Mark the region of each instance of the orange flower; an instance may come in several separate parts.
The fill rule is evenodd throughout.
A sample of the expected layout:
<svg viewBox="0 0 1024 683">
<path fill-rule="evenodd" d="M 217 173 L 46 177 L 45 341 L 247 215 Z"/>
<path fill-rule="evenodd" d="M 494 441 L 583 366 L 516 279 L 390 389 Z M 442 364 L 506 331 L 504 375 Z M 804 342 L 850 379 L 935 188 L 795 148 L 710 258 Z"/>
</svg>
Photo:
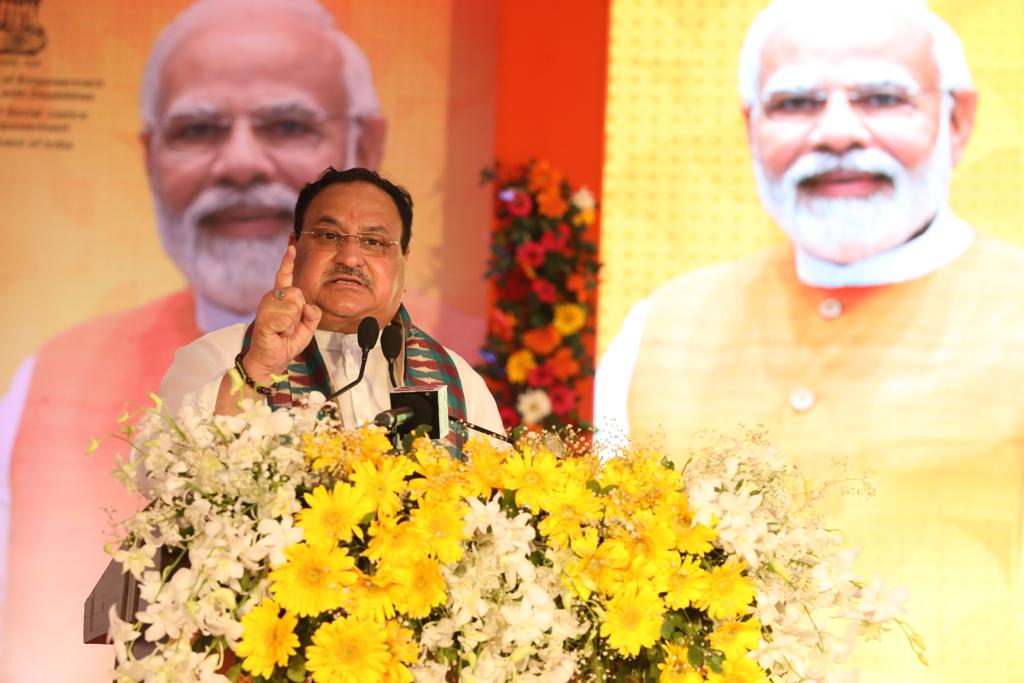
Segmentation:
<svg viewBox="0 0 1024 683">
<path fill-rule="evenodd" d="M 571 273 L 566 280 L 566 288 L 575 294 L 578 300 L 582 302 L 586 301 L 588 297 L 587 282 L 586 278 L 581 273 Z"/>
<path fill-rule="evenodd" d="M 560 186 L 563 179 L 562 173 L 556 169 L 546 160 L 539 160 L 532 164 L 529 170 L 528 187 L 531 192 L 536 193 L 545 192 L 553 189 L 560 190 Z"/>
<path fill-rule="evenodd" d="M 568 208 L 568 203 L 562 196 L 559 186 L 555 186 L 537 195 L 537 207 L 539 212 L 543 215 L 552 218 L 558 218 L 563 216 Z"/>
<path fill-rule="evenodd" d="M 562 339 L 558 331 L 552 325 L 530 330 L 523 334 L 523 342 L 526 347 L 537 354 L 543 355 L 550 354 L 558 346 Z"/>
<path fill-rule="evenodd" d="M 565 380 L 577 376 L 580 371 L 580 366 L 578 361 L 573 357 L 572 352 L 569 348 L 563 347 L 548 360 L 548 364 L 557 378 L 561 380 Z"/>
</svg>

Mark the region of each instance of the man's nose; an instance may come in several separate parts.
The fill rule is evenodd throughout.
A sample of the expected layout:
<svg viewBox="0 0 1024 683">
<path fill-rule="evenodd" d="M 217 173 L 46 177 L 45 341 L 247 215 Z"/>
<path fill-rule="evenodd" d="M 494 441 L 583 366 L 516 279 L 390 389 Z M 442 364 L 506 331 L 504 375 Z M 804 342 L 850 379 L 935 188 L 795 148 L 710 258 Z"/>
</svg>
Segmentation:
<svg viewBox="0 0 1024 683">
<path fill-rule="evenodd" d="M 830 94 L 809 135 L 808 142 L 814 149 L 839 154 L 858 148 L 863 148 L 869 145 L 872 134 L 844 91 L 838 90 Z"/>
<path fill-rule="evenodd" d="M 357 240 L 354 236 L 347 236 L 342 238 L 344 242 L 336 248 L 335 262 L 353 266 L 357 266 L 362 265 L 365 259 Z"/>
<path fill-rule="evenodd" d="M 219 181 L 240 187 L 244 187 L 257 182 L 269 182 L 273 169 L 273 163 L 265 147 L 256 135 L 249 122 L 243 119 L 236 119 L 232 125 L 227 138 L 218 151 L 213 167 L 213 171 Z"/>
</svg>

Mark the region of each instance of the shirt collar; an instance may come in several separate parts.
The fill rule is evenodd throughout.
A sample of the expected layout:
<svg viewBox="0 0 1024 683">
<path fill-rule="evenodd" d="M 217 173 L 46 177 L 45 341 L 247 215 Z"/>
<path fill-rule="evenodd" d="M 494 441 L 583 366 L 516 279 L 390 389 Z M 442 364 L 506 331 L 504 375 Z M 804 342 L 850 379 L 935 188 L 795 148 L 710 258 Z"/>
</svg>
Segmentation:
<svg viewBox="0 0 1024 683">
<path fill-rule="evenodd" d="M 927 229 L 917 237 L 901 245 L 853 263 L 844 265 L 825 260 L 811 254 L 799 247 L 795 247 L 797 277 L 805 284 L 817 287 L 832 288 L 885 285 L 908 281 L 928 274 L 950 263 L 968 249 L 974 238 L 974 232 L 970 225 L 957 217 L 948 206 L 943 206 Z"/>
</svg>

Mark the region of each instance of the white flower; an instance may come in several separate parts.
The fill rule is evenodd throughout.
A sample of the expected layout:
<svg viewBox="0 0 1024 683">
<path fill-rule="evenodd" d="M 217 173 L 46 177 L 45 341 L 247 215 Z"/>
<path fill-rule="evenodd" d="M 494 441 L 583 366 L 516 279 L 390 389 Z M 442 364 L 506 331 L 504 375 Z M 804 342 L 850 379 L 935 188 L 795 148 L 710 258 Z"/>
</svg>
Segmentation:
<svg viewBox="0 0 1024 683">
<path fill-rule="evenodd" d="M 586 186 L 583 186 L 570 196 L 570 203 L 578 209 L 582 211 L 596 208 L 596 203 L 593 195 Z"/>
<path fill-rule="evenodd" d="M 863 589 L 860 596 L 863 602 L 857 610 L 861 618 L 873 624 L 882 624 L 903 616 L 905 611 L 902 606 L 909 597 L 909 589 L 905 586 L 898 586 L 891 590 L 886 591 L 880 579 L 876 577 L 871 584 Z"/>
<path fill-rule="evenodd" d="M 540 389 L 533 389 L 521 393 L 517 400 L 517 410 L 523 418 L 525 422 L 533 424 L 538 424 L 546 417 L 551 414 L 552 406 L 550 398 L 544 390 Z"/>
<path fill-rule="evenodd" d="M 291 516 L 286 516 L 279 522 L 274 519 L 264 519 L 259 522 L 257 529 L 262 536 L 257 545 L 266 549 L 272 567 L 277 567 L 287 562 L 283 551 L 286 547 L 302 542 L 304 532 L 303 528 L 293 526 L 293 520 Z"/>
<path fill-rule="evenodd" d="M 127 649 L 142 633 L 134 629 L 133 625 L 120 619 L 117 613 L 116 605 L 111 605 L 108 614 L 108 620 L 109 626 L 108 635 L 114 646 L 116 659 L 119 663 L 127 661 Z"/>
<path fill-rule="evenodd" d="M 131 573 L 137 580 L 141 578 L 143 571 L 154 566 L 154 557 L 158 548 L 152 544 L 147 543 L 140 547 L 133 547 L 125 549 L 118 549 L 112 555 L 114 560 L 122 565 L 122 570 Z"/>
</svg>

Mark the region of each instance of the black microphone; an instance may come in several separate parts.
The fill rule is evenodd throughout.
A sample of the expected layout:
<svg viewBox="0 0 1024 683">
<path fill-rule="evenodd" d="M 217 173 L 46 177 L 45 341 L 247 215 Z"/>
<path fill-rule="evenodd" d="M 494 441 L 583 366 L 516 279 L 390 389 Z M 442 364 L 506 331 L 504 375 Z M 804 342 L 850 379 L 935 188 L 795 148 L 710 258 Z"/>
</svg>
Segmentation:
<svg viewBox="0 0 1024 683">
<path fill-rule="evenodd" d="M 333 400 L 359 383 L 363 378 L 368 356 L 371 349 L 376 345 L 379 332 L 379 324 L 375 318 L 371 317 L 365 317 L 359 324 L 357 331 L 357 340 L 362 353 L 359 370 L 356 379 L 343 387 L 326 398 L 327 401 Z"/>
<path fill-rule="evenodd" d="M 403 338 L 403 334 L 401 326 L 397 323 L 391 322 L 381 331 L 380 342 L 383 354 L 387 360 L 390 379 L 392 388 L 397 387 L 394 371 L 395 363 L 402 350 Z"/>
<path fill-rule="evenodd" d="M 391 408 L 378 414 L 373 421 L 375 425 L 383 427 L 390 432 L 402 435 L 410 432 L 416 427 L 423 425 L 428 428 L 428 436 L 433 439 L 443 438 L 448 435 L 447 404 L 447 385 L 435 386 L 399 387 L 391 391 L 390 398 Z"/>
</svg>

